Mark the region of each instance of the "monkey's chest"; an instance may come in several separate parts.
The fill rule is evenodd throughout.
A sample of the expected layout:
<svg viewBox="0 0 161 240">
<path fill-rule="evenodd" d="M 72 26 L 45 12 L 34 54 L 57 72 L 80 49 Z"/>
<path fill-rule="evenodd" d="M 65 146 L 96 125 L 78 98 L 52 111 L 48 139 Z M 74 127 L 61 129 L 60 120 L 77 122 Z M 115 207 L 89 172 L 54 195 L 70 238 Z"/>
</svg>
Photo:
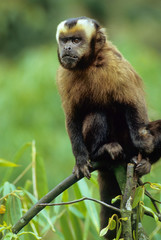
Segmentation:
<svg viewBox="0 0 161 240">
<path fill-rule="evenodd" d="M 79 107 L 79 105 L 84 105 L 84 107 L 90 107 L 94 105 L 98 106 L 102 105 L 106 105 L 107 106 L 112 100 L 112 96 L 114 95 L 114 91 L 111 91 L 110 88 L 105 87 L 103 84 L 93 83 L 94 84 L 86 83 L 82 84 L 77 82 L 77 84 L 73 84 L 70 89 L 67 90 L 66 95 L 67 99 L 66 99 L 68 104 L 74 107 Z"/>
</svg>

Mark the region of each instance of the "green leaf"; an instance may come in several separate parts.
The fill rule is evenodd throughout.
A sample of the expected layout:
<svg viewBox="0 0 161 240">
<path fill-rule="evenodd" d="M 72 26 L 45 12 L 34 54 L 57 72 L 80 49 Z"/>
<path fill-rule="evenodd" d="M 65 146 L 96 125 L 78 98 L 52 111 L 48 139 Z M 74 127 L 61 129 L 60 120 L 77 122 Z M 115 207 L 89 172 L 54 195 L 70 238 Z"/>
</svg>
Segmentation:
<svg viewBox="0 0 161 240">
<path fill-rule="evenodd" d="M 84 201 L 85 205 L 89 215 L 90 215 L 90 218 L 98 233 L 99 231 L 99 219 L 95 204 L 91 201 Z M 83 197 L 84 196 L 91 197 L 91 194 L 87 184 L 85 180 L 86 179 L 82 179 L 82 180 L 78 182 L 78 184 L 80 191 Z"/>
<path fill-rule="evenodd" d="M 110 222 L 109 228 L 110 230 L 114 230 L 116 227 L 116 222 L 113 218 Z"/>
<path fill-rule="evenodd" d="M 136 232 L 137 231 L 133 230 L 133 239 L 136 240 Z"/>
<path fill-rule="evenodd" d="M 10 240 L 17 239 L 17 236 L 11 232 L 10 232 L 6 234 L 5 235 L 2 239 L 3 240 Z"/>
<path fill-rule="evenodd" d="M 48 189 L 47 178 L 46 174 L 44 161 L 42 157 L 40 157 L 37 153 L 36 156 L 36 184 L 38 193 L 38 197 L 41 198 L 48 192 Z"/>
<path fill-rule="evenodd" d="M 22 215 L 22 208 L 21 201 L 18 197 L 11 195 L 8 198 L 6 208 L 10 215 L 10 221 L 12 222 L 10 222 L 12 225 L 20 219 Z"/>
<path fill-rule="evenodd" d="M 65 190 L 63 193 L 62 198 L 63 202 L 68 202 L 69 199 L 68 190 Z M 67 205 L 66 206 L 67 208 Z"/>
<path fill-rule="evenodd" d="M 39 239 L 43 239 L 36 234 L 32 232 L 23 232 L 16 235 L 19 236 L 20 236 L 28 234 L 33 235 L 35 238 L 39 240 Z"/>
<path fill-rule="evenodd" d="M 0 159 L 0 167 L 17 167 L 20 166 L 14 163 L 1 158 Z"/>
<path fill-rule="evenodd" d="M 70 240 L 68 239 L 72 240 L 75 240 L 72 233 L 72 227 L 69 222 L 68 216 L 69 215 L 65 213 L 60 219 L 61 229 L 65 238 L 65 240 Z"/>
<path fill-rule="evenodd" d="M 122 195 L 124 192 L 125 187 L 126 183 L 126 172 L 125 168 L 121 165 L 120 165 L 116 167 L 115 166 L 114 171 L 115 175 L 118 183 L 121 190 Z"/>
<path fill-rule="evenodd" d="M 82 213 L 85 218 L 86 214 L 86 206 L 84 201 L 83 201 L 78 204 L 74 206 Z M 73 186 L 75 197 L 75 199 L 79 199 L 82 198 L 82 195 L 78 185 L 78 183 L 75 183 Z"/>
<path fill-rule="evenodd" d="M 111 200 L 112 205 L 113 204 L 119 200 L 123 199 L 122 198 L 122 197 L 123 196 L 119 195 L 117 196 Z"/>
<path fill-rule="evenodd" d="M 47 231 L 50 227 L 52 231 L 55 231 L 53 224 L 50 217 L 49 216 L 48 211 L 45 209 L 43 209 L 38 216 L 35 217 L 34 220 L 36 223 L 43 227 L 41 230 L 42 233 L 46 232 L 45 231 L 45 230 Z M 29 192 L 24 189 L 23 190 L 25 194 L 25 197 L 23 203 L 27 204 L 29 207 L 29 203 L 32 203 L 32 205 L 36 203 L 37 201 L 37 199 Z"/>
<path fill-rule="evenodd" d="M 6 202 L 6 211 L 4 215 L 3 214 L 4 218 L 3 218 L 7 223 L 8 224 L 14 224 L 22 215 L 22 208 L 21 201 L 18 196 L 15 190 L 16 190 L 15 186 L 14 185 L 7 182 L 3 185 L 3 197 L 7 196 L 6 197 L 7 201 Z"/>
<path fill-rule="evenodd" d="M 73 213 L 74 215 L 80 219 L 84 219 L 84 217 L 82 213 L 81 214 L 81 210 L 80 212 L 75 206 L 70 206 L 69 209 L 69 211 Z"/>
<path fill-rule="evenodd" d="M 108 231 L 109 230 L 114 230 L 116 227 L 116 222 L 113 218 L 117 215 L 115 213 L 114 216 L 113 214 L 111 218 L 109 218 L 109 221 L 107 227 L 105 227 L 105 228 L 101 230 L 100 235 L 100 236 L 104 236 Z"/>
<path fill-rule="evenodd" d="M 98 176 L 97 172 L 93 172 L 91 175 L 90 182 L 95 185 L 93 186 L 98 189 L 99 189 L 98 185 L 97 174 Z"/>
<path fill-rule="evenodd" d="M 125 218 L 120 218 L 120 220 L 125 221 L 129 220 L 128 219 L 128 217 L 123 217 Z"/>
<path fill-rule="evenodd" d="M 72 228 L 74 233 L 75 238 L 73 238 L 77 240 L 81 240 L 83 239 L 82 235 L 82 231 L 79 218 L 76 217 L 73 213 L 68 210 L 70 218 L 71 224 L 72 224 Z"/>
<path fill-rule="evenodd" d="M 50 212 L 52 210 L 54 215 L 57 215 L 57 217 L 62 208 L 62 206 L 56 206 L 51 209 L 50 207 Z M 58 203 L 62 202 L 62 195 L 64 194 L 60 194 L 59 197 L 58 195 L 54 201 L 54 203 Z"/>
<path fill-rule="evenodd" d="M 6 196 L 7 195 L 16 190 L 16 187 L 12 184 L 8 182 L 5 182 L 2 187 L 2 197 Z"/>
<path fill-rule="evenodd" d="M 142 204 L 140 204 L 144 209 L 145 210 L 151 213 L 152 213 L 153 216 L 156 222 L 158 222 L 158 218 L 156 214 L 155 214 L 151 208 L 147 207 Z"/>
<path fill-rule="evenodd" d="M 38 192 L 37 185 L 37 181 L 36 166 L 37 168 L 36 163 L 36 158 L 37 156 L 36 151 L 35 140 L 33 140 L 32 143 L 32 176 L 33 188 L 33 192 L 34 196 L 38 199 Z"/>
<path fill-rule="evenodd" d="M 46 209 L 43 209 L 39 214 L 37 217 L 38 217 L 37 220 L 37 222 L 39 226 L 42 226 L 41 233 L 41 235 L 46 233 L 47 232 L 49 228 L 54 232 L 55 232 L 55 229 L 51 219 L 49 216 L 49 215 Z M 35 220 L 36 222 L 36 219 Z"/>
<path fill-rule="evenodd" d="M 143 200 L 144 194 L 144 190 L 145 190 L 144 186 L 140 186 L 136 188 L 135 194 L 132 206 L 132 208 L 134 208 L 138 205 L 139 201 Z"/>
<path fill-rule="evenodd" d="M 83 236 L 83 240 L 87 240 L 88 238 L 88 237 L 90 230 L 90 215 L 88 212 L 87 215 L 85 219 L 84 225 Z"/>
<path fill-rule="evenodd" d="M 31 146 L 31 142 L 24 144 L 16 154 L 13 160 L 13 163 L 17 164 L 19 161 L 20 163 L 21 157 L 24 153 L 27 148 Z M 8 170 L 3 179 L 2 182 L 4 182 L 8 180 L 9 180 L 10 176 L 12 175 L 13 169 L 14 168 L 12 168 Z"/>
<path fill-rule="evenodd" d="M 157 183 L 151 183 L 150 186 L 151 188 L 157 190 L 161 190 L 161 184 Z"/>
<path fill-rule="evenodd" d="M 37 201 L 36 197 L 31 194 L 31 193 L 24 189 L 23 190 L 24 194 L 25 192 L 25 197 L 26 197 L 28 201 L 32 203 L 32 205 L 36 203 L 37 203 Z"/>
<path fill-rule="evenodd" d="M 122 229 L 122 223 L 120 221 L 120 225 L 117 233 L 116 238 L 115 240 L 119 240 L 121 235 Z"/>
<path fill-rule="evenodd" d="M 109 229 L 109 224 L 107 227 L 103 228 L 100 232 L 100 237 L 102 237 L 107 233 Z"/>
</svg>

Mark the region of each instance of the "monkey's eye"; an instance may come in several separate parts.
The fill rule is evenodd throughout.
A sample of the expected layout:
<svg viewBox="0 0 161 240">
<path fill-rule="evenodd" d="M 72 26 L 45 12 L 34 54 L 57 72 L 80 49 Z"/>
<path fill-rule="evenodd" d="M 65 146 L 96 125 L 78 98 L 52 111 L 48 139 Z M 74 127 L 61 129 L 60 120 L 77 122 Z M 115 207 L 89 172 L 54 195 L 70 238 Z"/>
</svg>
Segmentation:
<svg viewBox="0 0 161 240">
<path fill-rule="evenodd" d="M 66 44 L 68 40 L 68 38 L 60 38 L 60 41 L 64 44 Z"/>
<path fill-rule="evenodd" d="M 72 42 L 75 44 L 76 44 L 80 43 L 81 39 L 82 38 L 72 38 Z"/>
</svg>

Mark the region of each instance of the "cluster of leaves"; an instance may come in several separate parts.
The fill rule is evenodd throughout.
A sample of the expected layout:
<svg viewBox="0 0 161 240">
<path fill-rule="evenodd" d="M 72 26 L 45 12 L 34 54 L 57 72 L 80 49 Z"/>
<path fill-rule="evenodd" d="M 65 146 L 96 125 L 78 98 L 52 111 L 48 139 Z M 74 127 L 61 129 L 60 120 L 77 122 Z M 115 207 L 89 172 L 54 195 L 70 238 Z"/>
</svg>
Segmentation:
<svg viewBox="0 0 161 240">
<path fill-rule="evenodd" d="M 31 162 L 27 167 L 16 179 L 14 183 L 10 183 L 4 180 L 10 177 L 13 171 L 13 168 L 6 172 L 3 183 L 0 188 L 0 231 L 2 239 L 28 239 L 28 233 L 33 236 L 37 239 L 40 239 L 39 234 L 40 236 L 40 231 L 37 230 L 41 228 L 41 232 L 42 236 L 50 227 L 53 231 L 54 229 L 48 211 L 45 210 L 38 216 L 32 221 L 30 223 L 23 232 L 21 232 L 16 235 L 12 233 L 12 227 L 20 218 L 31 206 L 37 202 L 37 197 L 45 194 L 47 190 L 47 183 L 44 169 L 44 165 L 43 160 L 36 154 L 35 141 L 25 144 L 20 150 L 15 157 L 14 161 L 10 162 L 3 159 L 0 160 L 0 167 L 18 167 L 21 157 L 24 153 L 27 148 L 31 147 L 32 151 L 32 155 Z M 27 180 L 24 187 L 16 187 L 17 182 L 24 176 L 28 170 L 32 169 L 32 176 L 33 186 L 31 180 Z M 33 195 L 30 190 L 31 186 L 33 187 Z M 46 231 L 43 226 L 48 226 Z M 20 238 L 24 235 L 27 235 L 26 237 Z"/>
<path fill-rule="evenodd" d="M 155 239 L 160 239 L 159 229 L 158 227 L 161 225 L 159 221 L 160 214 L 156 213 L 156 208 L 155 210 L 152 208 L 145 206 L 144 200 L 145 194 L 145 185 L 148 184 L 149 184 L 150 188 L 157 191 L 161 192 L 161 184 L 157 183 L 153 183 L 147 182 L 141 186 L 137 187 L 135 193 L 131 209 L 133 209 L 135 215 L 136 213 L 137 215 L 135 222 L 136 220 L 136 225 L 138 226 L 136 230 L 133 230 L 133 240 L 140 239 L 139 231 L 141 231 L 143 232 L 144 230 L 141 223 L 143 219 L 145 212 L 152 217 L 153 217 L 157 225 L 157 231 L 156 229 L 155 233 L 158 233 L 156 237 L 155 235 Z M 113 214 L 109 219 L 108 224 L 105 228 L 101 230 L 100 235 L 100 236 L 104 236 L 110 230 L 116 230 L 116 236 L 115 240 L 119 240 L 121 236 L 122 230 L 123 221 L 127 221 L 128 220 L 127 217 L 123 218 L 119 217 L 117 214 Z M 112 204 L 113 203 L 119 200 L 122 201 L 122 196 L 120 195 L 112 199 Z M 151 235 L 154 236 L 153 232 Z M 153 239 L 152 237 L 149 239 Z"/>
<path fill-rule="evenodd" d="M 3 240 L 20 239 L 26 240 L 29 239 L 45 239 L 45 237 L 56 235 L 57 239 L 63 240 L 71 238 L 69 239 L 87 240 L 90 235 L 94 239 L 98 239 L 99 233 L 99 221 L 98 210 L 93 202 L 85 202 L 72 206 L 48 208 L 43 210 L 21 231 L 16 235 L 12 233 L 12 227 L 22 216 L 32 206 L 37 202 L 38 198 L 40 198 L 48 192 L 46 177 L 43 160 L 36 152 L 35 141 L 24 145 L 17 154 L 12 162 L 7 161 L 4 159 L 0 159 L 0 167 L 10 167 L 10 171 L 6 171 L 6 175 L 3 180 L 0 189 L 0 235 Z M 93 189 L 97 187 L 96 175 L 94 172 L 91 180 L 92 184 L 92 189 L 90 189 L 85 179 L 82 179 L 79 183 L 74 185 L 72 190 L 66 191 L 57 198 L 55 202 L 69 201 L 69 191 L 75 200 L 83 195 L 91 197 Z M 14 171 L 14 167 L 18 167 L 22 156 L 28 148 L 31 148 L 31 162 L 21 174 L 16 179 L 13 183 L 10 183 L 4 179 L 9 179 Z M 20 181 L 28 171 L 32 171 L 32 183 L 31 179 L 26 181 L 24 187 L 16 187 Z"/>
<path fill-rule="evenodd" d="M 99 219 L 97 206 L 91 201 L 85 201 L 78 204 L 62 207 L 63 206 L 58 206 L 51 208 L 46 208 L 38 215 L 20 232 L 16 235 L 12 233 L 12 227 L 22 216 L 27 210 L 37 202 L 37 200 L 46 194 L 48 190 L 46 176 L 43 159 L 36 153 L 35 141 L 26 144 L 19 150 L 12 163 L 3 159 L 0 159 L 0 167 L 9 167 L 12 169 L 7 172 L 3 180 L 3 183 L 0 188 L 0 233 L 3 240 L 21 239 L 26 240 L 30 237 L 30 239 L 39 239 L 50 236 L 56 235 L 57 239 L 64 240 L 70 239 L 87 240 L 90 236 L 90 239 L 96 239 L 105 235 L 110 230 L 116 229 L 116 240 L 120 239 L 123 221 L 128 220 L 124 218 L 120 218 L 115 214 L 110 218 L 107 227 L 103 229 L 99 232 Z M 94 193 L 94 189 L 98 188 L 96 177 L 97 173 L 93 173 L 91 179 L 90 188 L 85 179 L 83 179 L 73 186 L 72 190 L 67 190 L 62 194 L 56 198 L 55 203 L 60 202 L 68 202 L 71 198 L 78 199 L 84 196 L 93 197 Z M 137 206 L 139 210 L 138 212 L 139 218 L 142 219 L 145 211 L 151 213 L 158 225 L 158 217 L 152 208 L 145 206 L 144 202 L 145 190 L 145 185 L 150 185 L 151 189 L 156 191 L 161 190 L 161 184 L 147 182 L 142 186 L 137 187 L 132 207 L 134 210 Z M 9 179 L 12 174 L 14 167 L 18 167 L 20 163 L 21 157 L 25 152 L 27 148 L 31 148 L 31 162 L 27 167 L 16 179 L 12 184 L 4 180 Z M 27 180 L 24 187 L 16 187 L 18 181 L 31 169 L 32 171 L 32 184 L 31 180 Z M 116 198 L 112 200 L 112 203 L 122 199 L 121 196 L 116 196 Z M 133 233 L 134 239 L 137 239 L 137 233 Z"/>
</svg>

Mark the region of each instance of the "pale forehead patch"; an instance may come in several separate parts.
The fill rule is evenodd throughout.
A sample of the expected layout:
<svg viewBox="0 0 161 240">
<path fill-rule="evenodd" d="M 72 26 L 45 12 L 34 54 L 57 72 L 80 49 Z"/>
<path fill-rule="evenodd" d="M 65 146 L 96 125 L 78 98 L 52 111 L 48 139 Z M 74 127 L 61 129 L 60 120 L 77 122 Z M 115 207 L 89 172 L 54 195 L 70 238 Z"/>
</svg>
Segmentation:
<svg viewBox="0 0 161 240">
<path fill-rule="evenodd" d="M 56 38 L 57 42 L 59 42 L 59 36 L 61 31 L 65 30 L 66 26 L 65 28 L 65 22 L 67 21 L 64 21 L 60 23 L 57 27 Z"/>
<path fill-rule="evenodd" d="M 72 26 L 74 27 L 69 28 L 68 24 L 67 26 L 66 24 L 68 20 L 66 20 L 60 23 L 57 28 L 56 37 L 57 42 L 59 42 L 59 37 L 60 33 L 73 33 L 80 30 L 84 30 L 84 32 L 85 32 L 88 39 L 91 39 L 91 36 L 95 33 L 96 29 L 94 23 L 89 19 L 79 19 L 76 24 L 76 25 Z"/>
</svg>

